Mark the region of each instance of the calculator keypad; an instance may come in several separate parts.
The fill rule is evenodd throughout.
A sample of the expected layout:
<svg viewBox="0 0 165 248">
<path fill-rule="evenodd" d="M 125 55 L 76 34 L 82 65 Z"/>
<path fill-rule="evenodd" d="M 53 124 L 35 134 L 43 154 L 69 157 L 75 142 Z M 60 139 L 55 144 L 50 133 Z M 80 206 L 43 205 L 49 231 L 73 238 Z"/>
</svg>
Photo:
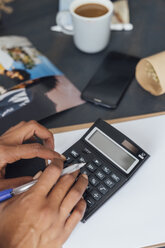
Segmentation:
<svg viewBox="0 0 165 248">
<path fill-rule="evenodd" d="M 78 151 L 73 150 L 69 153 L 75 158 L 76 158 L 80 155 L 76 152 Z"/>
<path fill-rule="evenodd" d="M 85 174 L 89 176 L 90 174 L 90 172 L 85 168 L 87 167 L 83 167 L 81 170 L 81 173 Z"/>
<path fill-rule="evenodd" d="M 98 187 L 98 190 L 104 195 L 108 192 L 108 188 L 106 187 L 102 184 L 101 183 Z"/>
<path fill-rule="evenodd" d="M 97 168 L 93 163 L 89 163 L 85 166 L 92 172 L 94 172 Z"/>
<path fill-rule="evenodd" d="M 104 165 L 103 164 L 102 169 L 108 176 L 110 174 L 111 172 L 111 171 L 109 167 Z"/>
<path fill-rule="evenodd" d="M 114 172 L 113 174 L 112 172 L 111 177 L 115 182 L 119 182 L 120 180 L 120 179 Z"/>
<path fill-rule="evenodd" d="M 90 175 L 89 180 L 89 181 L 93 186 L 97 186 L 99 183 L 98 179 L 95 178 L 97 177 Z"/>
<path fill-rule="evenodd" d="M 100 204 L 101 207 L 101 202 L 105 200 L 103 199 L 108 196 L 116 185 L 120 182 L 120 177 L 109 165 L 104 163 L 100 158 L 95 157 L 91 150 L 86 147 L 80 151 L 76 149 L 72 149 L 65 154 L 65 155 L 67 159 L 65 164 L 68 164 L 78 162 L 84 162 L 87 164 L 82 168 L 81 169 L 81 173 L 89 175 L 88 176 L 88 180 L 89 182 L 86 190 L 83 196 L 87 203 L 87 208 L 86 212 L 87 214 L 94 209 L 96 205 Z"/>
<path fill-rule="evenodd" d="M 91 185 L 92 184 L 88 184 L 86 191 L 89 193 L 93 188 Z"/>
<path fill-rule="evenodd" d="M 81 156 L 80 158 L 79 156 L 78 162 L 81 163 L 86 163 L 86 162 L 85 158 Z"/>
<path fill-rule="evenodd" d="M 102 164 L 100 160 L 96 158 L 92 160 L 94 161 L 93 162 L 98 166 L 100 166 Z"/>
<path fill-rule="evenodd" d="M 90 154 L 91 154 L 91 151 L 87 148 L 86 147 L 83 149 L 83 153 Z"/>
<path fill-rule="evenodd" d="M 110 188 L 112 188 L 115 184 L 111 179 L 107 178 L 104 180 L 104 183 Z"/>
<path fill-rule="evenodd" d="M 101 196 L 102 197 L 100 193 L 96 190 L 92 190 L 91 193 L 92 197 L 97 201 L 100 200 Z"/>
<path fill-rule="evenodd" d="M 102 171 L 98 170 L 95 172 L 95 175 L 101 180 L 103 180 L 105 177 L 104 173 Z"/>
<path fill-rule="evenodd" d="M 66 162 L 69 164 L 73 162 L 73 158 L 71 156 L 67 156 L 69 157 L 66 157 Z"/>
<path fill-rule="evenodd" d="M 93 198 L 88 196 L 89 197 L 86 197 L 87 206 L 90 207 L 92 207 L 95 203 L 94 199 Z"/>
</svg>

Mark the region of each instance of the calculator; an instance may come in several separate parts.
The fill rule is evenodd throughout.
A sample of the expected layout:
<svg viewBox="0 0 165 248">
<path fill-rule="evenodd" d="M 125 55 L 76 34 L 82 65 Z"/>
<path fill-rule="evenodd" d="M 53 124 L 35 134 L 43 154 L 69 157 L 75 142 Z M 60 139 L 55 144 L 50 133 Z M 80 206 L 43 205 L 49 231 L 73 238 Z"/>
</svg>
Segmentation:
<svg viewBox="0 0 165 248">
<path fill-rule="evenodd" d="M 82 222 L 85 223 L 89 217 L 91 217 L 108 199 L 121 188 L 136 171 L 146 160 L 149 156 L 145 151 L 130 139 L 111 125 L 100 119 L 98 119 L 88 130 L 83 137 L 63 153 L 66 157 L 65 167 L 72 163 L 83 162 L 87 164 L 81 169 L 81 173 L 84 173 L 88 175 L 89 184 L 84 194 L 84 198 L 87 203 L 87 207 Z"/>
</svg>

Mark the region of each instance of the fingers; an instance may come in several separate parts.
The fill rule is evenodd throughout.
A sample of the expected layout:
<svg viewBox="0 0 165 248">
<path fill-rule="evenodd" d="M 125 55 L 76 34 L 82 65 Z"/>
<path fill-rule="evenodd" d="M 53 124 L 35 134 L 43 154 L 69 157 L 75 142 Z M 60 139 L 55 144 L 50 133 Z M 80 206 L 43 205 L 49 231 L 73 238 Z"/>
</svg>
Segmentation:
<svg viewBox="0 0 165 248">
<path fill-rule="evenodd" d="M 26 122 L 25 121 L 21 121 L 21 122 L 14 126 L 13 126 L 6 131 L 2 136 L 11 132 L 19 128 L 25 124 Z"/>
<path fill-rule="evenodd" d="M 43 171 L 39 171 L 33 176 L 33 180 L 37 179 L 41 176 L 42 172 Z"/>
<path fill-rule="evenodd" d="M 53 134 L 46 128 L 35 121 L 29 121 L 22 127 L 21 128 L 20 132 L 24 137 L 23 141 L 27 140 L 34 136 L 36 136 L 40 138 L 44 141 L 45 146 L 50 149 L 54 150 L 54 141 Z"/>
<path fill-rule="evenodd" d="M 81 199 L 77 204 L 72 213 L 68 218 L 65 224 L 65 229 L 67 237 L 68 236 L 70 235 L 72 231 L 79 222 L 80 222 L 84 215 L 86 208 L 86 204 L 85 200 Z"/>
<path fill-rule="evenodd" d="M 32 143 L 34 144 L 26 144 L 14 146 L 0 146 L 0 152 L 1 156 L 0 165 L 1 168 L 8 163 L 12 163 L 21 159 L 27 159 L 37 157 L 45 159 L 49 159 L 51 160 L 55 158 L 63 159 L 63 157 L 61 157 L 61 155 L 54 151 L 50 150 L 46 148 L 40 144 L 36 143 Z"/>
<path fill-rule="evenodd" d="M 0 180 L 0 190 L 8 189 L 10 188 L 14 188 L 24 184 L 31 181 L 32 179 L 32 177 L 20 177 L 18 178 L 4 179 Z"/>
<path fill-rule="evenodd" d="M 46 197 L 50 191 L 57 182 L 61 174 L 63 168 L 63 164 L 62 160 L 58 159 L 54 159 L 52 163 L 47 167 L 40 177 L 38 181 L 33 187 L 31 190 L 32 190 L 38 194 L 42 196 Z"/>
<path fill-rule="evenodd" d="M 88 180 L 87 175 L 83 174 L 82 174 L 74 185 L 68 193 L 64 199 L 62 203 L 60 208 L 64 217 L 68 216 L 68 215 L 79 201 L 81 199 L 84 192 L 85 191 L 88 184 Z"/>
<path fill-rule="evenodd" d="M 71 174 L 66 175 L 60 178 L 60 179 L 57 183 L 55 187 L 53 188 L 48 197 L 48 199 L 50 203 L 53 207 L 59 205 L 57 206 L 61 205 L 61 203 L 71 187 L 75 181 L 78 175 L 79 171 L 77 171 Z"/>
<path fill-rule="evenodd" d="M 49 149 L 54 150 L 54 141 L 53 134 L 46 128 L 35 121 L 31 121 L 27 122 L 21 122 L 15 126 L 11 128 L 1 136 L 0 140 L 3 141 L 3 144 L 10 145 L 16 145 L 21 144 L 25 141 L 30 139 L 36 136 L 43 140 L 45 147 Z"/>
<path fill-rule="evenodd" d="M 75 227 L 83 217 L 86 209 L 86 204 L 85 200 L 81 199 L 77 204 L 74 209 L 71 215 L 64 220 L 62 220 L 62 224 L 63 228 L 61 233 L 61 244 L 65 244 L 64 243 L 68 238 Z M 52 237 L 54 237 L 56 233 L 57 223 L 54 223 L 49 230 L 49 234 L 47 234 L 47 236 L 49 235 Z M 49 242 L 50 246 L 48 245 L 45 247 L 54 247 L 54 243 L 55 245 L 57 242 L 57 238 L 52 240 L 54 241 L 53 242 Z M 61 217 L 60 220 L 59 222 L 61 222 Z M 61 245 L 58 246 L 61 247 Z"/>
</svg>

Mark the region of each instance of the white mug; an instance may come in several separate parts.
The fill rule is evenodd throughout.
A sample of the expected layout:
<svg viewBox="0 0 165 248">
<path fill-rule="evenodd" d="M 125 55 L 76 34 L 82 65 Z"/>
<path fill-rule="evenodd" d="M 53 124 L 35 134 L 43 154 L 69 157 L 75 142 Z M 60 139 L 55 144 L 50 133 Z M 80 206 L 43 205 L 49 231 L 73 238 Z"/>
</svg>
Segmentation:
<svg viewBox="0 0 165 248">
<path fill-rule="evenodd" d="M 110 37 L 110 32 L 111 32 L 110 28 L 111 18 L 113 11 L 113 5 L 111 1 L 107 0 L 76 0 L 71 3 L 70 8 L 70 10 L 69 8 L 72 18 L 73 27 L 71 26 L 65 26 L 61 23 L 64 22 L 64 19 L 67 14 L 67 10 L 61 13 L 59 11 L 59 16 L 57 17 L 58 21 L 58 25 L 60 25 L 64 32 L 69 34 L 73 34 L 73 36 L 74 42 L 77 48 L 82 51 L 88 53 L 94 53 L 99 52 L 105 48 L 108 45 Z M 75 13 L 75 10 L 80 6 L 86 4 L 91 4 L 89 3 L 94 3 L 99 4 L 104 6 L 108 9 L 107 13 L 101 16 L 97 17 L 84 17 L 79 15 Z"/>
</svg>

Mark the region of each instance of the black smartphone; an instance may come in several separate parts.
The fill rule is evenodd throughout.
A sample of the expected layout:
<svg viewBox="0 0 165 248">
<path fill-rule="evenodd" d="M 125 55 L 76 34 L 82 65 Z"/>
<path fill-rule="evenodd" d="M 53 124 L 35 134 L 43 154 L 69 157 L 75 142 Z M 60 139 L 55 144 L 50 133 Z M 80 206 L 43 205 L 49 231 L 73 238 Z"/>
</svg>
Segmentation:
<svg viewBox="0 0 165 248">
<path fill-rule="evenodd" d="M 83 91 L 81 96 L 85 100 L 93 103 L 99 105 L 113 109 L 117 107 L 126 90 L 134 78 L 136 65 L 140 58 L 117 52 L 110 52 L 105 58 L 95 74 L 90 81 L 86 87 Z"/>
</svg>

